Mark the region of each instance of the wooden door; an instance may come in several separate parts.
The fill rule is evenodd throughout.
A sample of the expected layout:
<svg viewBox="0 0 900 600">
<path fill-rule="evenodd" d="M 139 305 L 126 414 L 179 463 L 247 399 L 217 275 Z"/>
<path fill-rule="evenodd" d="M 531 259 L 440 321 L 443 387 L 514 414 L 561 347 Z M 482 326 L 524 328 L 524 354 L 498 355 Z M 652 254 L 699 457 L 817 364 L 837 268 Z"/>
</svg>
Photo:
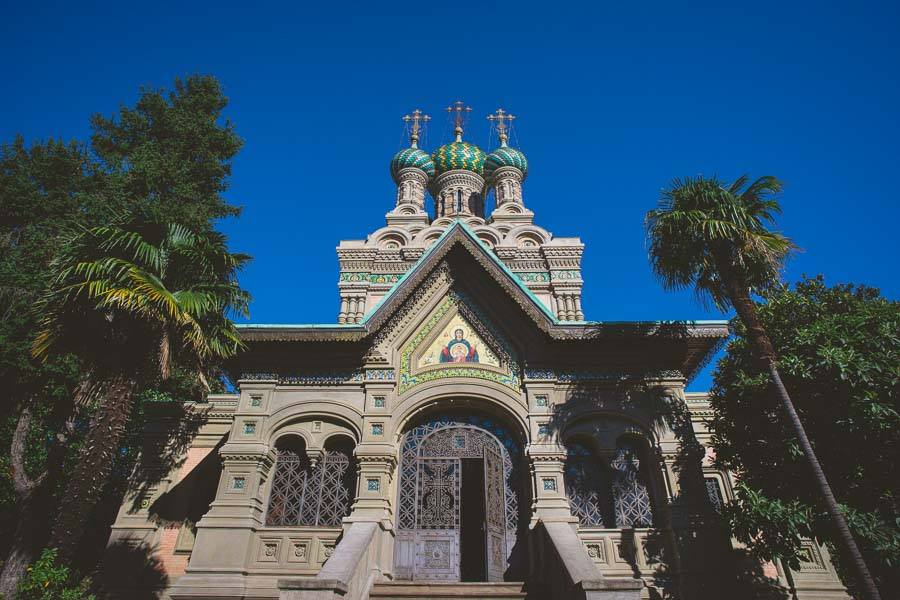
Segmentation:
<svg viewBox="0 0 900 600">
<path fill-rule="evenodd" d="M 483 449 L 484 465 L 485 523 L 485 542 L 486 546 L 487 576 L 487 581 L 503 581 L 507 554 L 506 549 L 505 488 L 503 462 L 499 449 L 490 444 L 485 444 Z"/>
</svg>

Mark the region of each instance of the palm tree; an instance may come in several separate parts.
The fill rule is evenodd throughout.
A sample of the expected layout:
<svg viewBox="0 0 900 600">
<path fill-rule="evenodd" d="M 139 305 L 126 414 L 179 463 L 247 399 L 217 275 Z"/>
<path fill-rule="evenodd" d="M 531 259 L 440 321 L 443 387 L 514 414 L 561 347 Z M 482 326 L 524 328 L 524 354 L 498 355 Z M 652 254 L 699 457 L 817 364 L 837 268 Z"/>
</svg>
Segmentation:
<svg viewBox="0 0 900 600">
<path fill-rule="evenodd" d="M 775 350 L 759 318 L 751 295 L 778 283 L 785 259 L 798 248 L 786 237 L 766 227 L 773 225 L 781 209 L 775 197 L 782 189 L 781 181 L 771 176 L 761 177 L 749 184 L 748 176 L 741 176 L 729 186 L 717 179 L 700 177 L 674 181 L 671 188 L 663 191 L 657 208 L 647 213 L 645 222 L 652 268 L 666 290 L 692 288 L 703 303 L 711 301 L 723 311 L 733 307 L 748 331 L 751 346 L 761 365 L 767 370 L 780 401 L 791 422 L 837 532 L 839 541 L 867 598 L 880 600 L 879 593 L 837 503 L 792 402 L 780 378 Z"/>
<path fill-rule="evenodd" d="M 236 276 L 249 257 L 228 252 L 225 236 L 213 231 L 193 232 L 180 225 L 158 223 L 136 219 L 127 225 L 97 226 L 72 239 L 54 265 L 55 283 L 40 303 L 41 327 L 33 346 L 35 356 L 46 357 L 53 353 L 74 352 L 85 362 L 86 372 L 77 401 L 96 402 L 96 409 L 59 506 L 58 517 L 51 534 L 50 546 L 58 548 L 63 559 L 71 559 L 121 446 L 134 403 L 135 394 L 140 387 L 168 377 L 173 364 L 194 371 L 206 386 L 205 372 L 217 361 L 233 354 L 242 346 L 230 317 L 248 312 L 249 295 L 239 287 Z"/>
</svg>

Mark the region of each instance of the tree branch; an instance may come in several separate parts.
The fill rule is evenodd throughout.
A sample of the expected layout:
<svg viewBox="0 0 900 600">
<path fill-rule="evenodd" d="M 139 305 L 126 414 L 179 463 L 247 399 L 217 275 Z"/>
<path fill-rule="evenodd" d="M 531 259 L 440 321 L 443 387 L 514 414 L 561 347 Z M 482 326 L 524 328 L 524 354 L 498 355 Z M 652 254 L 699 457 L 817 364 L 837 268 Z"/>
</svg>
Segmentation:
<svg viewBox="0 0 900 600">
<path fill-rule="evenodd" d="M 10 449 L 11 471 L 15 493 L 21 500 L 31 493 L 46 477 L 46 471 L 37 478 L 32 480 L 27 474 L 25 467 L 24 460 L 27 443 L 27 438 L 33 416 L 30 407 L 26 404 L 22 410 L 12 440 Z"/>
</svg>

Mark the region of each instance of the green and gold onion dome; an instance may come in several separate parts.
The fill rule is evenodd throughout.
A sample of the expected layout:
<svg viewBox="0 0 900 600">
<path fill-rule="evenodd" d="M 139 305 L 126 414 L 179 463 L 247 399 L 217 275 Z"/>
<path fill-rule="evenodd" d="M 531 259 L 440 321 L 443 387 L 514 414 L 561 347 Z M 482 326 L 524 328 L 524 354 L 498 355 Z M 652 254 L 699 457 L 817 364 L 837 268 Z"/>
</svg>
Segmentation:
<svg viewBox="0 0 900 600">
<path fill-rule="evenodd" d="M 528 165 L 526 157 L 520 150 L 507 146 L 504 141 L 502 145 L 487 156 L 484 162 L 483 174 L 486 179 L 491 178 L 496 170 L 502 167 L 514 167 L 522 172 L 523 179 L 527 177 Z"/>
<path fill-rule="evenodd" d="M 435 164 L 428 153 L 414 146 L 402 150 L 395 155 L 391 161 L 390 168 L 391 175 L 396 184 L 399 171 L 406 168 L 416 168 L 421 170 L 427 175 L 430 180 L 435 174 Z"/>
<path fill-rule="evenodd" d="M 475 145 L 464 142 L 457 135 L 457 141 L 441 146 L 431 155 L 437 174 L 441 174 L 453 170 L 467 170 L 482 175 L 486 157 L 485 153 Z"/>
</svg>

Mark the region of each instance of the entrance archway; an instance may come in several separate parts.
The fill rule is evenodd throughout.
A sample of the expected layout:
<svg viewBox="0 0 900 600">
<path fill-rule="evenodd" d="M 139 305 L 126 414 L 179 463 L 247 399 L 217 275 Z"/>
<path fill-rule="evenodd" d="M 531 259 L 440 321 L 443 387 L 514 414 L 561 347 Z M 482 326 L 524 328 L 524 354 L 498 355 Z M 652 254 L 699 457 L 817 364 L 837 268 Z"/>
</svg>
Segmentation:
<svg viewBox="0 0 900 600">
<path fill-rule="evenodd" d="M 398 519 L 395 543 L 395 575 L 397 579 L 457 581 L 503 581 L 518 532 L 521 489 L 521 447 L 505 427 L 494 420 L 475 416 L 432 418 L 406 432 L 402 440 L 398 500 Z"/>
</svg>

